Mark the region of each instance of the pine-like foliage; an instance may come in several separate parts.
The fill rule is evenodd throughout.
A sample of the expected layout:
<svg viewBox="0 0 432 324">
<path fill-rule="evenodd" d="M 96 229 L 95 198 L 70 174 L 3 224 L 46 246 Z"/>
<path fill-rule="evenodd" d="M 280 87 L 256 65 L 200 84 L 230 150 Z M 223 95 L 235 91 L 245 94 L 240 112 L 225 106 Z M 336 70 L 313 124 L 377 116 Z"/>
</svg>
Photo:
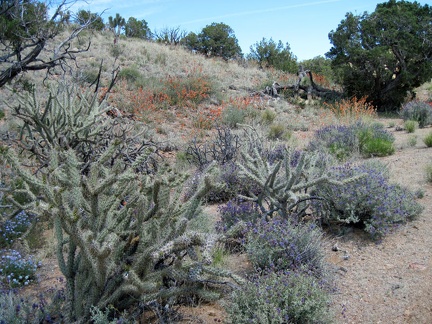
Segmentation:
<svg viewBox="0 0 432 324">
<path fill-rule="evenodd" d="M 84 322 L 88 320 L 92 305 L 102 310 L 110 304 L 121 310 L 139 302 L 144 306 L 153 303 L 168 305 L 175 303 L 177 297 L 191 295 L 206 299 L 217 297 L 216 292 L 207 288 L 209 281 L 213 285 L 218 283 L 217 277 L 230 277 L 238 281 L 242 281 L 225 270 L 212 267 L 212 248 L 219 238 L 212 235 L 188 231 L 188 221 L 198 215 L 201 199 L 212 186 L 210 178 L 205 176 L 195 192 L 187 201 L 181 199 L 182 185 L 187 176 L 175 173 L 165 164 L 156 173 L 140 172 L 142 166 L 153 152 L 148 148 L 126 161 L 127 150 L 117 138 L 110 138 L 110 142 L 96 150 L 89 149 L 90 155 L 83 155 L 79 145 L 72 147 L 61 130 L 53 131 L 54 123 L 43 125 L 48 129 L 42 132 L 26 123 L 34 139 L 47 143 L 42 156 L 45 164 L 35 174 L 23 166 L 23 159 L 11 149 L 4 149 L 3 153 L 10 164 L 24 181 L 24 186 L 20 193 L 27 195 L 29 203 L 24 206 L 10 198 L 18 207 L 49 219 L 53 222 L 57 243 L 57 257 L 60 268 L 66 278 L 67 288 L 66 322 Z M 72 118 L 83 119 L 82 123 L 72 120 L 65 129 L 73 136 L 84 125 L 90 124 L 97 125 L 104 123 L 100 114 L 76 114 Z M 55 132 L 55 140 L 43 140 L 45 134 Z M 68 114 L 61 108 L 69 105 L 56 105 L 59 114 Z M 98 137 L 109 128 L 101 127 Z M 32 115 L 27 118 L 34 121 L 36 116 Z M 94 104 L 92 109 L 98 109 L 98 105 Z"/>
</svg>

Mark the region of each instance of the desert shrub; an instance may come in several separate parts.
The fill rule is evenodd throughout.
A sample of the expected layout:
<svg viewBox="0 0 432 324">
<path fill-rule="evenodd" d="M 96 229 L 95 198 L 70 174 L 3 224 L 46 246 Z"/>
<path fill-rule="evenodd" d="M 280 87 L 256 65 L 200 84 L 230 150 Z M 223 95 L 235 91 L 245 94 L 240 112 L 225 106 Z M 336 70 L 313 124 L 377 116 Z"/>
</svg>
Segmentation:
<svg viewBox="0 0 432 324">
<path fill-rule="evenodd" d="M 256 190 L 253 183 L 239 176 L 239 168 L 234 162 L 229 162 L 224 164 L 216 166 L 212 174 L 212 178 L 215 184 L 207 193 L 205 197 L 206 202 L 216 203 L 225 202 L 236 197 L 238 194 L 245 193 L 248 189 L 256 193 Z M 189 180 L 187 186 L 185 197 L 190 197 L 197 189 L 199 184 L 202 180 L 205 173 L 205 168 L 199 168 Z"/>
<path fill-rule="evenodd" d="M 38 266 L 38 263 L 34 261 L 32 257 L 24 258 L 21 253 L 15 250 L 0 250 L 2 256 L 0 262 L 0 277 L 4 283 L 8 285 L 9 287 L 14 288 L 27 285 L 36 280 L 35 274 Z"/>
<path fill-rule="evenodd" d="M 384 129 L 384 125 L 377 123 L 370 123 L 359 122 L 349 125 L 332 125 L 324 127 L 316 131 L 312 139 L 309 144 L 308 149 L 314 151 L 324 150 L 335 156 L 339 160 L 343 161 L 348 159 L 356 154 L 361 154 L 366 157 L 375 156 L 386 156 L 394 153 L 394 136 Z"/>
<path fill-rule="evenodd" d="M 427 147 L 432 147 L 432 132 L 429 132 L 423 139 L 423 141 Z"/>
<path fill-rule="evenodd" d="M 428 125 L 432 124 L 432 107 L 425 102 L 415 100 L 407 103 L 403 105 L 400 114 L 403 120 L 412 120 L 418 122 L 420 128 L 423 128 Z"/>
<path fill-rule="evenodd" d="M 365 157 L 380 156 L 387 156 L 393 154 L 395 151 L 394 144 L 395 138 L 391 133 L 384 129 L 384 125 L 379 123 L 357 123 L 352 127 L 354 127 L 356 134 L 358 138 L 359 146 L 359 150 L 361 154 Z"/>
<path fill-rule="evenodd" d="M 244 109 L 232 106 L 228 106 L 222 113 L 221 119 L 223 124 L 231 128 L 237 128 L 238 124 L 242 124 L 245 122 L 246 116 L 246 110 Z"/>
<path fill-rule="evenodd" d="M 102 310 L 101 310 L 96 307 L 92 306 L 91 310 L 91 322 L 94 324 L 116 324 L 120 323 L 123 324 L 132 323 L 134 322 L 129 322 L 125 319 L 128 317 L 126 311 L 123 312 L 123 314 L 118 314 L 118 310 L 117 310 L 111 305 Z"/>
<path fill-rule="evenodd" d="M 62 309 L 62 303 L 64 303 L 65 298 L 64 289 L 58 289 L 55 287 L 49 287 L 46 291 L 40 292 L 34 297 L 26 297 L 15 289 L 11 290 L 0 290 L 0 323 L 15 324 L 19 324 L 24 323 L 28 324 L 49 323 L 59 323 L 63 322 Z"/>
<path fill-rule="evenodd" d="M 189 142 L 186 151 L 186 156 L 188 161 L 201 169 L 215 160 L 220 166 L 235 159 L 240 146 L 240 139 L 238 135 L 234 134 L 230 128 L 225 126 L 217 126 L 215 136 L 210 141 L 200 144 L 196 137 Z"/>
<path fill-rule="evenodd" d="M 164 91 L 163 93 L 167 95 L 169 99 L 170 105 L 175 106 L 184 107 L 182 106 L 190 107 L 190 106 L 194 107 L 201 102 L 209 97 L 212 91 L 212 84 L 209 77 L 203 75 L 197 71 L 193 71 L 185 76 L 171 76 L 163 81 L 164 87 Z"/>
<path fill-rule="evenodd" d="M 247 323 L 265 324 L 278 323 L 331 323 L 331 317 L 329 311 L 330 296 L 328 291 L 324 288 L 315 277 L 304 274 L 287 271 L 283 271 L 275 273 L 271 272 L 263 276 L 257 276 L 253 278 L 239 290 L 234 291 L 231 296 L 230 302 L 227 306 L 227 311 L 231 322 L 240 324 Z"/>
<path fill-rule="evenodd" d="M 281 139 L 289 133 L 287 133 L 287 129 L 284 125 L 277 123 L 279 124 L 274 124 L 270 125 L 269 131 L 268 134 L 268 138 L 272 140 Z"/>
<path fill-rule="evenodd" d="M 274 111 L 267 109 L 262 113 L 261 117 L 262 121 L 266 124 L 272 124 L 276 117 L 276 113 Z"/>
<path fill-rule="evenodd" d="M 4 248 L 12 245 L 16 239 L 20 237 L 21 235 L 25 233 L 30 226 L 32 221 L 31 217 L 23 211 L 21 211 L 11 219 L 8 219 L 1 223 L 0 234 L 0 248 Z"/>
<path fill-rule="evenodd" d="M 425 169 L 426 179 L 428 183 L 432 183 L 432 163 L 428 163 L 430 164 L 426 165 Z"/>
<path fill-rule="evenodd" d="M 79 83 L 84 84 L 82 83 L 86 83 L 91 84 L 97 80 L 99 74 L 99 70 L 95 69 L 86 69 L 88 70 L 81 71 L 77 78 Z"/>
<path fill-rule="evenodd" d="M 358 165 L 346 164 L 334 167 L 330 169 L 331 176 L 341 181 L 345 179 L 354 177 L 360 175 L 364 176 L 353 182 L 348 182 L 343 186 L 339 186 L 329 183 L 323 183 L 317 186 L 316 195 L 325 198 L 325 202 L 321 201 L 314 201 L 315 208 L 323 213 L 323 218 L 324 222 L 332 224 L 354 224 L 363 226 L 365 231 L 374 237 L 379 237 L 385 235 L 393 228 L 398 225 L 413 219 L 421 213 L 422 209 L 421 205 L 415 200 L 414 194 L 407 189 L 397 184 L 393 184 L 389 182 L 389 177 L 387 168 L 381 163 L 372 161 Z"/>
<path fill-rule="evenodd" d="M 220 213 L 221 219 L 217 225 L 217 229 L 222 232 L 225 232 L 241 221 L 245 223 L 251 222 L 255 222 L 259 218 L 260 214 L 259 210 L 255 204 L 249 201 L 244 201 L 237 199 L 232 199 L 223 205 L 219 206 L 218 211 Z"/>
<path fill-rule="evenodd" d="M 355 130 L 352 126 L 342 125 L 329 125 L 331 126 L 326 126 L 315 131 L 314 136 L 311 140 L 308 146 L 308 150 L 315 151 L 325 150 L 327 151 L 338 159 L 342 161 L 347 159 L 357 152 L 358 152 L 358 139 Z"/>
<path fill-rule="evenodd" d="M 367 102 L 366 97 L 360 98 L 354 97 L 350 99 L 343 99 L 329 103 L 324 103 L 324 106 L 328 109 L 341 121 L 348 124 L 363 118 L 370 118 L 376 116 L 376 109 L 374 106 Z"/>
<path fill-rule="evenodd" d="M 414 133 L 417 128 L 418 128 L 419 124 L 417 121 L 411 120 L 406 120 L 404 123 L 404 127 L 407 132 L 410 133 Z"/>
<path fill-rule="evenodd" d="M 245 246 L 250 260 L 255 267 L 259 269 L 270 269 L 274 271 L 286 270 L 303 271 L 321 278 L 325 272 L 324 265 L 324 253 L 322 247 L 322 234 L 319 228 L 311 224 L 297 222 L 292 219 L 282 219 L 277 217 L 268 221 L 263 219 L 249 224 L 247 229 Z"/>
<path fill-rule="evenodd" d="M 408 146 L 413 147 L 415 147 L 417 143 L 417 136 L 415 135 L 413 135 L 409 137 L 407 142 Z"/>
<path fill-rule="evenodd" d="M 123 79 L 129 82 L 135 82 L 141 78 L 142 76 L 140 72 L 137 67 L 125 67 L 119 71 L 118 76 L 119 79 Z"/>
</svg>

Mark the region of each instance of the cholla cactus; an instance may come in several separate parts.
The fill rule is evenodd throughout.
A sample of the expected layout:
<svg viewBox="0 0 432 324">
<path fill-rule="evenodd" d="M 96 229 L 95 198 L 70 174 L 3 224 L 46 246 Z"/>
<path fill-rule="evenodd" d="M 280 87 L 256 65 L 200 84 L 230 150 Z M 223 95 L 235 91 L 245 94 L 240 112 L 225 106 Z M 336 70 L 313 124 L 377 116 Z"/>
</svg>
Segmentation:
<svg viewBox="0 0 432 324">
<path fill-rule="evenodd" d="M 212 249 L 218 237 L 188 231 L 188 222 L 200 212 L 200 201 L 212 186 L 210 178 L 205 176 L 195 193 L 186 201 L 180 199 L 183 184 L 188 175 L 174 173 L 167 165 L 162 165 L 156 173 L 137 172 L 153 152 L 149 148 L 127 161 L 122 158 L 112 158 L 119 156 L 123 145 L 114 139 L 87 160 L 81 151 L 58 140 L 63 137 L 60 129 L 43 153 L 46 167 L 34 174 L 24 167 L 21 159 L 10 149 L 4 149 L 3 153 L 10 164 L 24 181 L 24 186 L 19 192 L 28 196 L 29 203 L 24 206 L 10 197 L 11 201 L 18 207 L 46 217 L 53 222 L 57 243 L 57 257 L 60 269 L 66 278 L 67 286 L 67 303 L 66 322 L 84 322 L 88 320 L 92 305 L 102 309 L 110 305 L 124 309 L 139 300 L 144 304 L 156 301 L 167 305 L 177 296 L 190 294 L 208 298 L 215 297 L 214 292 L 206 288 L 207 281 L 212 278 L 212 284 L 217 283 L 216 277 L 230 277 L 237 281 L 242 281 L 228 272 L 212 268 Z M 52 129 L 34 134 L 33 138 L 43 138 L 45 134 L 52 134 Z M 76 124 L 67 130 L 72 134 L 81 126 Z M 81 116 L 84 125 L 92 123 L 85 120 L 86 116 Z M 28 119 L 35 120 L 34 112 Z M 88 115 L 91 120 L 95 115 Z"/>
<path fill-rule="evenodd" d="M 253 182 L 259 188 L 255 192 L 249 191 L 248 195 L 240 195 L 241 199 L 249 200 L 255 202 L 259 207 L 264 217 L 271 218 L 274 212 L 285 218 L 294 213 L 301 217 L 309 206 L 307 202 L 313 199 L 321 199 L 311 194 L 314 186 L 324 182 L 340 185 L 357 180 L 360 176 L 347 179 L 343 181 L 338 181 L 328 176 L 326 171 L 328 164 L 328 157 L 314 153 L 295 151 L 289 148 L 285 148 L 280 157 L 274 161 L 268 158 L 268 150 L 264 150 L 264 145 L 259 137 L 255 136 L 253 132 L 246 132 L 246 136 L 248 145 L 244 145 L 244 149 L 242 153 L 242 161 L 237 162 L 241 176 Z"/>
</svg>

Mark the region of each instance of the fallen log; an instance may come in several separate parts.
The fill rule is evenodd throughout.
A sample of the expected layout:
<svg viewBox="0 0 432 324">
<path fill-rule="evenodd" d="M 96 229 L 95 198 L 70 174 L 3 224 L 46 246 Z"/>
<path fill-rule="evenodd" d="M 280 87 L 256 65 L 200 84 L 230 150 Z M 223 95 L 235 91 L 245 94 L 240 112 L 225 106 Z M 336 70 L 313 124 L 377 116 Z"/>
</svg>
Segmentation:
<svg viewBox="0 0 432 324">
<path fill-rule="evenodd" d="M 272 86 L 268 86 L 261 92 L 264 94 L 275 98 L 279 97 L 281 91 L 289 90 L 293 90 L 293 96 L 297 96 L 306 95 L 308 100 L 314 97 L 319 97 L 326 100 L 333 99 L 337 99 L 342 97 L 342 93 L 331 89 L 327 89 L 320 86 L 314 82 L 313 77 L 313 73 L 309 70 L 304 70 L 302 66 L 298 73 L 298 77 L 296 83 L 291 85 L 281 85 L 276 82 L 273 83 Z M 301 85 L 302 81 L 305 77 L 309 77 L 311 83 L 307 85 Z"/>
</svg>

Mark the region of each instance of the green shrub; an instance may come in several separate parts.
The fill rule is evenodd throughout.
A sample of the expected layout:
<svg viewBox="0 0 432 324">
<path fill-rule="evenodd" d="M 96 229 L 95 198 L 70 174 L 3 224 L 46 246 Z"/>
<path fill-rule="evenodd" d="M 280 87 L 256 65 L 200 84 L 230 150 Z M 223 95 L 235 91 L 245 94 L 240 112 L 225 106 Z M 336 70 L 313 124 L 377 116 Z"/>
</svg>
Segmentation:
<svg viewBox="0 0 432 324">
<path fill-rule="evenodd" d="M 332 125 L 324 127 L 316 131 L 308 146 L 309 150 L 316 151 L 327 151 L 337 158 L 342 161 L 346 160 L 359 153 L 366 157 L 377 156 L 384 156 L 393 154 L 395 150 L 393 144 L 395 139 L 393 135 L 384 129 L 384 125 L 377 123 L 370 123 L 359 122 L 349 125 Z"/>
<path fill-rule="evenodd" d="M 359 142 L 359 150 L 362 155 L 366 157 L 379 156 L 387 156 L 393 154 L 395 150 L 393 143 L 395 139 L 394 139 L 393 135 L 385 130 L 383 125 L 378 123 L 367 124 L 363 123 L 358 123 L 357 135 Z"/>
<path fill-rule="evenodd" d="M 135 82 L 141 78 L 142 76 L 139 70 L 135 67 L 126 67 L 122 69 L 121 69 L 118 74 L 118 78 L 121 79 L 125 80 L 129 82 Z"/>
<path fill-rule="evenodd" d="M 413 135 L 409 137 L 408 140 L 408 146 L 413 147 L 415 147 L 417 143 L 417 136 L 415 135 Z"/>
<path fill-rule="evenodd" d="M 287 323 L 331 323 L 331 316 L 329 312 L 329 306 L 330 300 L 328 291 L 322 287 L 316 278 L 305 274 L 285 271 L 276 273 L 272 272 L 261 277 L 257 277 L 253 278 L 239 290 L 234 291 L 231 296 L 230 302 L 227 306 L 227 312 L 232 323 L 241 324 L 251 323 L 260 324 Z"/>
<path fill-rule="evenodd" d="M 0 120 L 1 120 L 5 117 L 5 113 L 4 110 L 0 109 Z"/>
<path fill-rule="evenodd" d="M 391 155 L 395 152 L 395 149 L 393 144 L 394 143 L 387 140 L 380 138 L 368 138 L 368 139 L 364 141 L 361 151 L 362 154 L 366 157 L 370 157 L 377 156 L 381 157 Z"/>
<path fill-rule="evenodd" d="M 262 114 L 261 118 L 264 123 L 267 124 L 272 124 L 276 117 L 276 113 L 273 111 L 269 109 L 266 109 Z"/>
<path fill-rule="evenodd" d="M 245 122 L 246 116 L 246 111 L 243 109 L 231 106 L 225 109 L 222 114 L 222 123 L 227 126 L 231 128 L 237 128 L 238 124 L 242 124 Z"/>
<path fill-rule="evenodd" d="M 405 120 L 413 120 L 418 122 L 420 128 L 423 128 L 428 125 L 432 124 L 432 107 L 428 103 L 420 101 L 415 100 L 409 102 L 403 106 L 400 112 L 401 117 Z"/>
<path fill-rule="evenodd" d="M 79 77 L 79 82 L 82 83 L 87 83 L 91 84 L 96 81 L 97 77 L 98 77 L 99 71 L 96 69 L 89 69 L 82 71 Z"/>
<path fill-rule="evenodd" d="M 430 132 L 424 137 L 423 141 L 427 147 L 432 147 L 432 132 Z"/>
<path fill-rule="evenodd" d="M 414 133 L 417 128 L 418 128 L 419 124 L 417 121 L 411 120 L 407 120 L 406 122 L 405 120 L 404 126 L 405 130 L 409 133 Z"/>
<path fill-rule="evenodd" d="M 284 125 L 277 123 L 279 124 L 275 124 L 271 125 L 270 126 L 268 134 L 268 138 L 271 140 L 284 139 L 289 139 L 289 138 L 291 134 Z"/>
<path fill-rule="evenodd" d="M 428 183 L 432 183 L 432 163 L 429 164 L 425 167 L 426 179 Z"/>
</svg>

